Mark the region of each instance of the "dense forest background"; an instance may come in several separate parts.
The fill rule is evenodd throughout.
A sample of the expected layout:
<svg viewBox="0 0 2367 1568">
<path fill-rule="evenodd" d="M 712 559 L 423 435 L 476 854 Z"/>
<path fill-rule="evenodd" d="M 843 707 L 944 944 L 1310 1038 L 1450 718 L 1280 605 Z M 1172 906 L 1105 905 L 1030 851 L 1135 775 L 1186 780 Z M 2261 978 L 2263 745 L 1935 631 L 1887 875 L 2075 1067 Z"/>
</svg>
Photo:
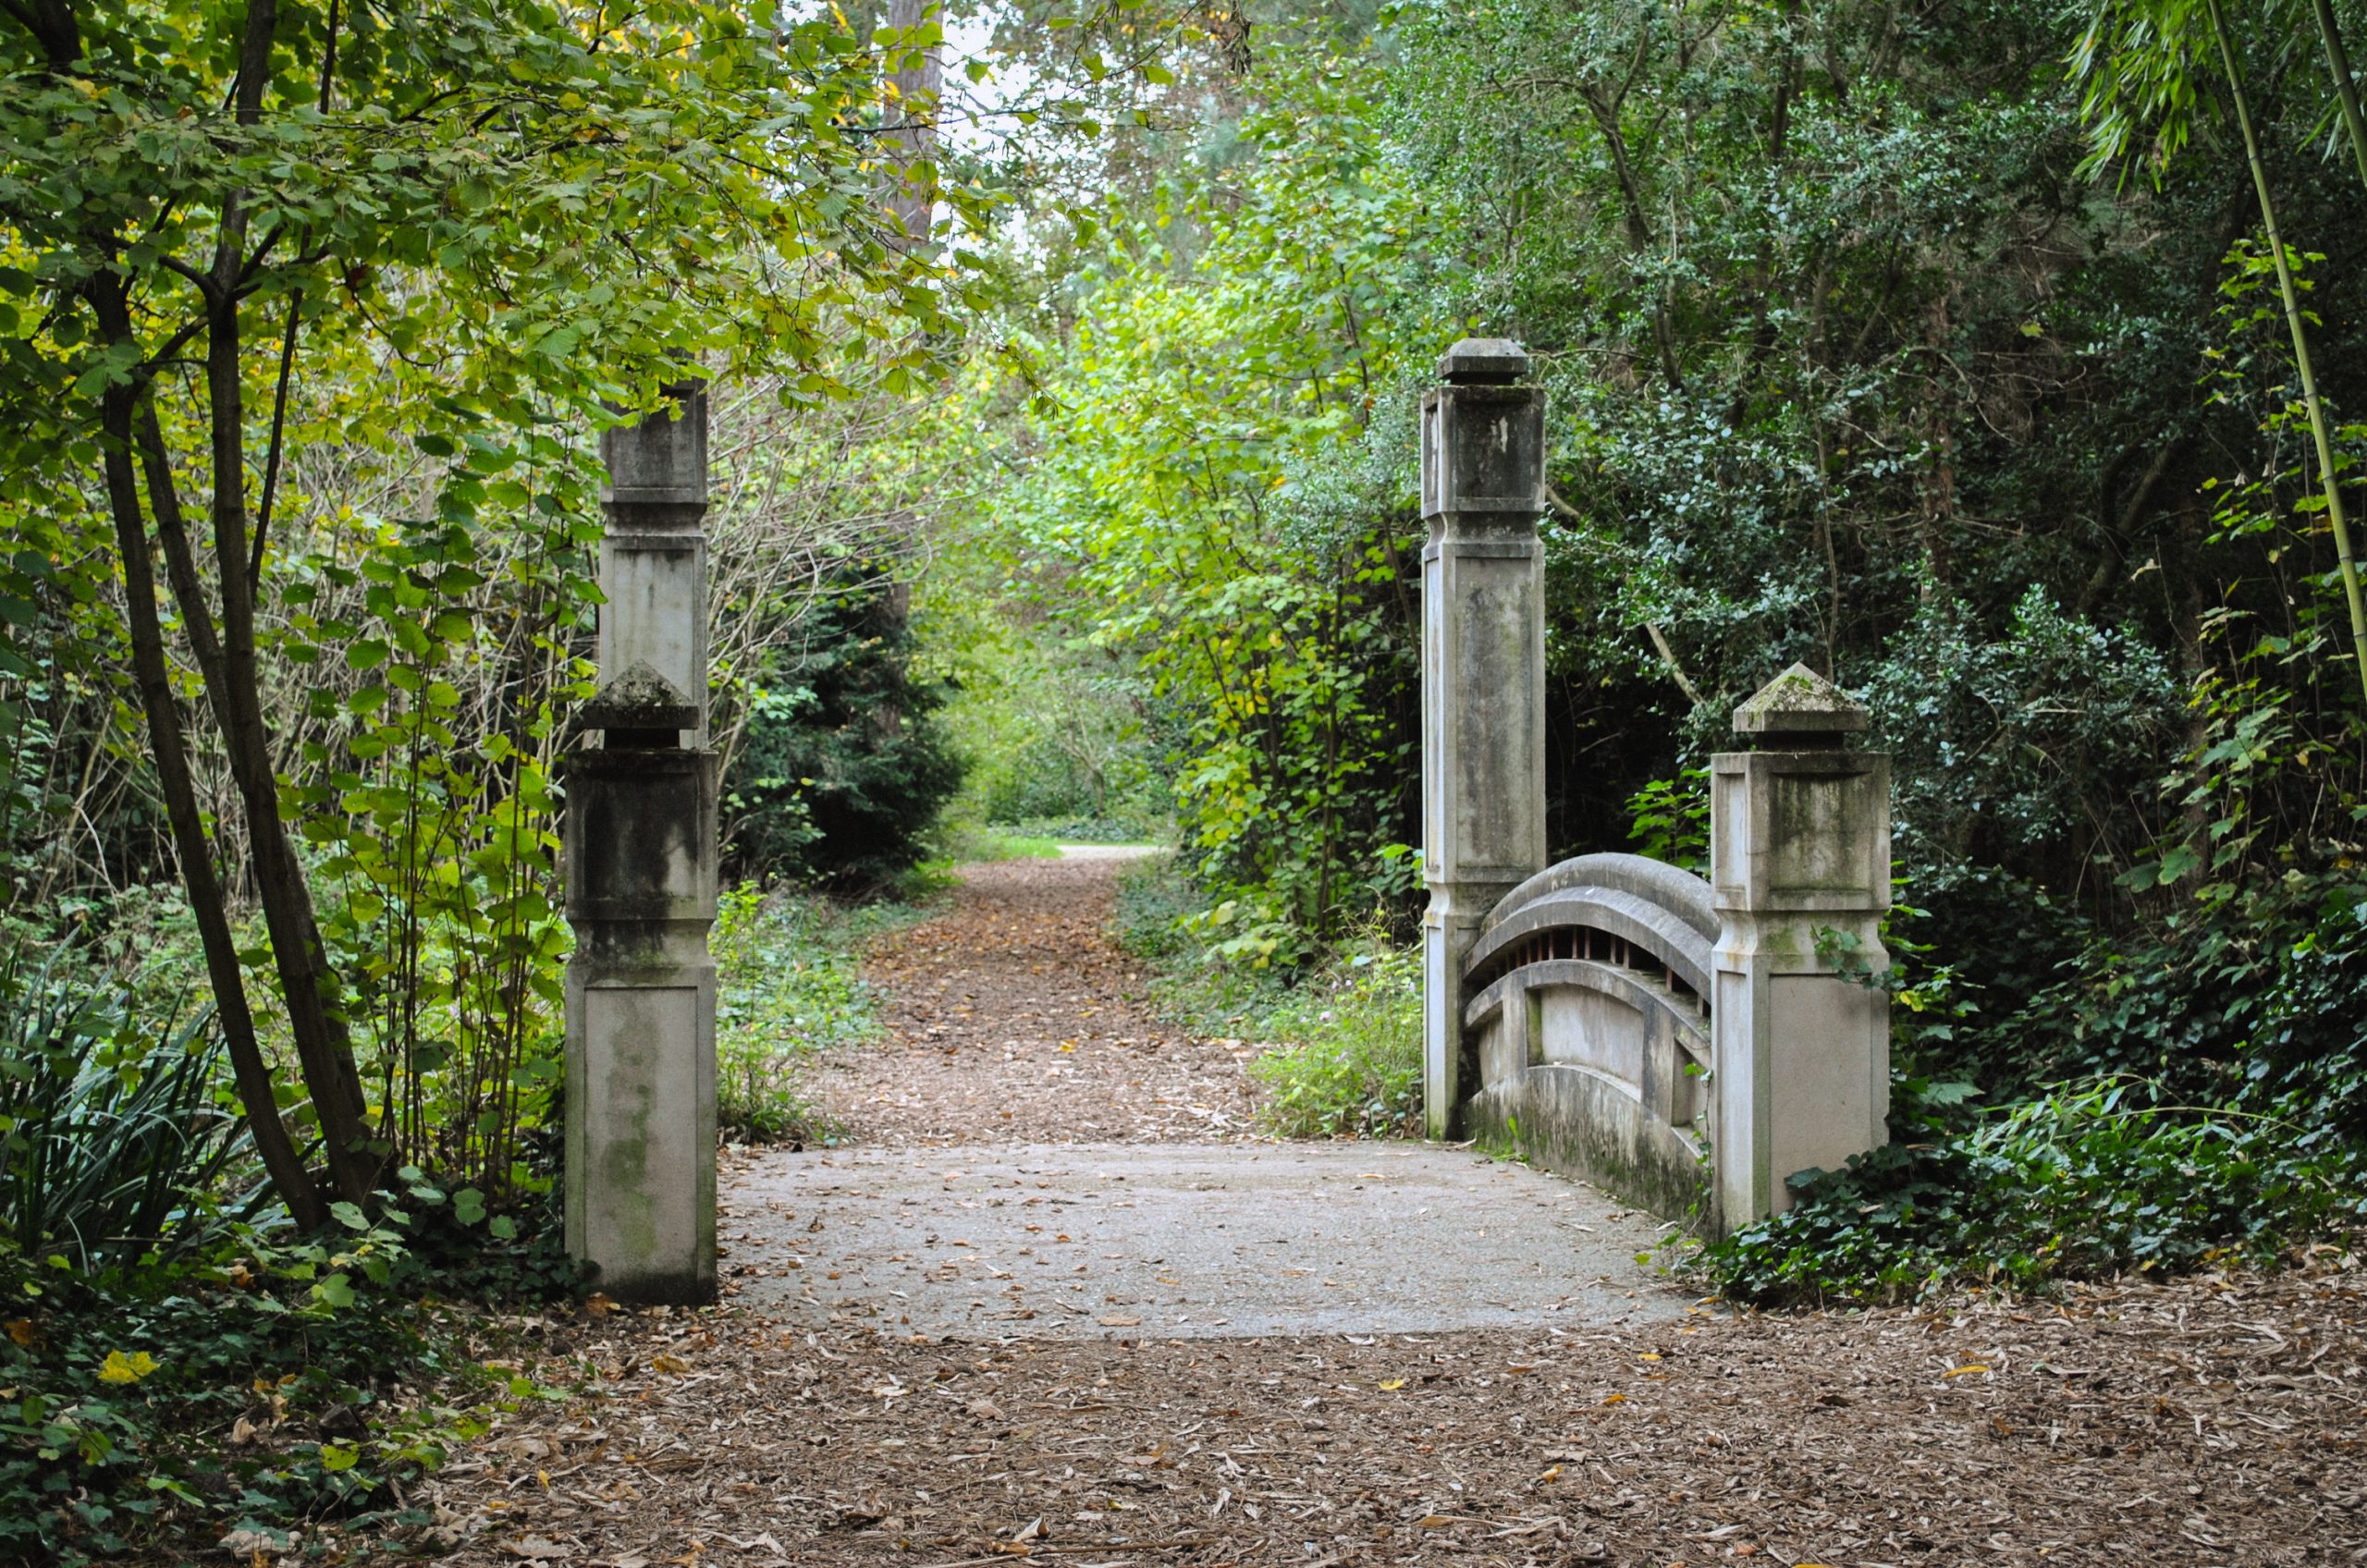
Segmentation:
<svg viewBox="0 0 2367 1568">
<path fill-rule="evenodd" d="M 250 1461 L 227 1493 L 166 1461 L 175 1399 L 228 1419 L 252 1376 L 348 1401 L 343 1355 L 399 1341 L 432 1357 L 425 1295 L 570 1289 L 549 1215 L 559 1107 L 558 763 L 598 615 L 596 435 L 694 362 L 715 388 L 714 694 L 728 844 L 726 1116 L 753 1137 L 799 1124 L 774 1059 L 840 1036 L 860 1002 L 803 896 L 910 897 L 977 827 L 1173 841 L 1179 878 L 1145 896 L 1168 960 L 1276 986 L 1407 986 L 1393 949 L 1418 913 L 1415 410 L 1441 349 L 1466 333 L 1521 339 L 1550 394 L 1551 848 L 1702 855 L 1703 768 L 1742 698 L 1797 659 L 1864 698 L 1896 770 L 1897 972 L 1899 1144 L 1707 1264 L 1737 1292 L 1871 1293 L 2265 1250 L 2359 1214 L 2367 1092 L 2362 685 L 2328 503 L 2367 444 L 2367 162 L 2339 41 L 2367 32 L 2349 0 L 2132 0 L 2062 7 L 1964 0 L 1623 0 L 1377 6 L 914 4 L 764 11 L 662 0 L 627 14 L 537 0 L 96 6 L 0 0 L 0 1281 L 16 1405 L 0 1409 L 0 1542 L 106 1546 L 163 1508 L 228 1518 L 359 1503 L 429 1439 L 326 1438 Z M 204 1349 L 141 1365 L 135 1339 Z"/>
</svg>

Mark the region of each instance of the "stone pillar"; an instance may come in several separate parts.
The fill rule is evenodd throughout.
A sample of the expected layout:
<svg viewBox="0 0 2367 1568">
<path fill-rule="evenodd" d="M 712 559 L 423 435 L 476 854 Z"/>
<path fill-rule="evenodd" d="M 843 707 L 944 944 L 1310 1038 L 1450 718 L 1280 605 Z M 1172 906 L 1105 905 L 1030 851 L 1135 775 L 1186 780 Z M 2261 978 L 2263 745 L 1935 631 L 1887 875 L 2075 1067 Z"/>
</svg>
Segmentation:
<svg viewBox="0 0 2367 1568">
<path fill-rule="evenodd" d="M 603 500 L 609 525 L 601 557 L 600 689 L 578 718 L 606 744 L 574 751 L 561 764 L 566 788 L 566 913 L 577 942 L 566 976 L 565 1227 L 570 1256 L 596 1268 L 598 1288 L 619 1301 L 686 1305 L 715 1299 L 716 1144 L 715 973 L 706 944 L 717 904 L 717 757 L 705 749 L 705 393 L 695 385 L 670 389 L 677 408 L 607 432 L 601 442 L 612 482 Z"/>
<path fill-rule="evenodd" d="M 1834 1169 L 1886 1141 L 1889 1077 L 1888 995 L 1843 973 L 1879 974 L 1889 967 L 1879 929 L 1890 901 L 1890 779 L 1888 756 L 1848 749 L 1849 739 L 1867 729 L 1867 712 L 1816 673 L 1797 663 L 1734 713 L 1734 729 L 1766 749 L 1718 754 L 1712 760 L 1711 883 L 1723 929 L 1713 955 L 1712 1058 L 1713 1222 L 1722 1234 L 1789 1207 L 1788 1176 L 1811 1169 Z"/>
<path fill-rule="evenodd" d="M 1536 521 L 1544 508 L 1544 397 L 1540 388 L 1517 385 L 1531 362 L 1516 344 L 1501 339 L 1465 339 L 1451 347 L 1439 365 L 1445 385 L 1426 394 L 1421 413 L 1421 500 L 1429 537 L 1423 552 L 1423 870 L 1430 899 L 1424 919 L 1425 1126 L 1430 1137 L 1456 1136 L 1460 1103 L 1467 1093 L 1462 967 L 1488 910 L 1512 888 L 1544 868 L 1544 571 Z"/>
</svg>

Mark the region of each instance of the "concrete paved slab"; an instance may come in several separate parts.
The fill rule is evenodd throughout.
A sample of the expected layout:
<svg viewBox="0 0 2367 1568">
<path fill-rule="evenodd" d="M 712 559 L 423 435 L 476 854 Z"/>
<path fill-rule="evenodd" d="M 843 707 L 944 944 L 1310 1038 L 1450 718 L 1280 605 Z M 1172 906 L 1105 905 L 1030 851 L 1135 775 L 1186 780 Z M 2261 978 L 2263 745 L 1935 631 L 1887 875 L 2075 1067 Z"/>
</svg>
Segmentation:
<svg viewBox="0 0 2367 1568">
<path fill-rule="evenodd" d="M 993 1338 L 1182 1338 L 1432 1331 L 1543 1324 L 1594 1327 L 1681 1316 L 1688 1301 L 1635 1261 L 1666 1232 L 1656 1222 L 1573 1182 L 1459 1149 L 1427 1145 L 1241 1143 L 1211 1145 L 1075 1145 L 777 1152 L 755 1156 L 728 1178 L 725 1273 L 747 1306 L 881 1318 L 916 1333 Z"/>
</svg>

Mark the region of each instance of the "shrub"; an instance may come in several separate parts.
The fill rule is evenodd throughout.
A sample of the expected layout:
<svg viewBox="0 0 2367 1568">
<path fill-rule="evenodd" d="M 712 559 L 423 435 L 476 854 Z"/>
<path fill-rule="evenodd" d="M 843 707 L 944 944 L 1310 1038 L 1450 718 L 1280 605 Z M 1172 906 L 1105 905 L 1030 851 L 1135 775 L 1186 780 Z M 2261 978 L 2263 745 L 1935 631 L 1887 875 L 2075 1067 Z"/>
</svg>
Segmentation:
<svg viewBox="0 0 2367 1568">
<path fill-rule="evenodd" d="M 723 894 L 709 944 L 717 966 L 717 1122 L 724 1136 L 748 1142 L 831 1141 L 836 1130 L 801 1087 L 801 1066 L 826 1048 L 867 1040 L 878 1028 L 877 997 L 860 974 L 860 949 L 871 937 L 917 915 L 909 906 L 876 904 L 843 910 L 819 895 L 744 884 Z"/>
<path fill-rule="evenodd" d="M 1904 1078 L 1895 1087 L 1894 1119 L 1921 1132 L 1852 1160 L 1846 1170 L 1795 1177 L 1795 1207 L 1704 1249 L 1699 1258 L 1723 1292 L 1760 1303 L 1834 1298 L 1896 1301 L 1959 1283 L 2035 1289 L 2054 1280 L 2135 1269 L 2177 1271 L 2231 1252 L 2258 1261 L 2341 1216 L 2367 1216 L 2355 1174 L 2300 1143 L 2291 1123 L 2231 1109 L 2164 1104 L 2157 1082 L 2120 1077 L 2059 1085 L 2043 1096 L 1964 1119 L 1957 1109 L 1969 1088 Z"/>
<path fill-rule="evenodd" d="M 1281 1041 L 1252 1062 L 1250 1072 L 1268 1091 L 1258 1114 L 1269 1129 L 1283 1136 L 1399 1136 L 1419 1133 L 1422 1105 L 1422 1045 L 1419 954 L 1412 949 L 1378 946 L 1319 974 L 1274 1011 L 1269 1026 Z"/>
<path fill-rule="evenodd" d="M 961 782 L 961 767 L 935 718 L 944 698 L 941 686 L 915 675 L 914 641 L 885 580 L 861 575 L 843 584 L 841 597 L 816 612 L 815 631 L 803 649 L 776 651 L 746 704 L 724 795 L 727 868 L 746 878 L 811 881 L 843 892 L 871 893 L 892 886 L 924 856 L 927 833 Z"/>
<path fill-rule="evenodd" d="M 1203 900 L 1171 854 L 1158 854 L 1130 864 L 1119 873 L 1115 937 L 1121 948 L 1151 968 L 1150 996 L 1160 1011 L 1196 1032 L 1242 1035 L 1264 1033 L 1269 1015 L 1288 998 L 1288 974 L 1269 965 L 1228 962 L 1206 944 Z"/>
</svg>

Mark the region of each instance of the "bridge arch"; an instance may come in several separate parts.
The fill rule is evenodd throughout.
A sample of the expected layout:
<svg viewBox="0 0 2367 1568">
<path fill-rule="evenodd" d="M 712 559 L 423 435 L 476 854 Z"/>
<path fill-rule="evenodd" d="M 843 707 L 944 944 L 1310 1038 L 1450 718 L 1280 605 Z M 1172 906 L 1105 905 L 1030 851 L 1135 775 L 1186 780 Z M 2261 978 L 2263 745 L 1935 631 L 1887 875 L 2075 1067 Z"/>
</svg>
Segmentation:
<svg viewBox="0 0 2367 1568">
<path fill-rule="evenodd" d="M 1475 1091 L 1466 1105 L 1468 1130 L 1482 1140 L 1515 1145 L 1550 1165 L 1583 1174 L 1662 1215 L 1681 1216 L 1696 1207 L 1703 1195 L 1710 1113 L 1711 952 L 1720 930 L 1708 882 L 1678 868 L 1631 854 L 1602 853 L 1566 860 L 1518 885 L 1489 912 L 1464 966 L 1465 1029 Z"/>
</svg>

